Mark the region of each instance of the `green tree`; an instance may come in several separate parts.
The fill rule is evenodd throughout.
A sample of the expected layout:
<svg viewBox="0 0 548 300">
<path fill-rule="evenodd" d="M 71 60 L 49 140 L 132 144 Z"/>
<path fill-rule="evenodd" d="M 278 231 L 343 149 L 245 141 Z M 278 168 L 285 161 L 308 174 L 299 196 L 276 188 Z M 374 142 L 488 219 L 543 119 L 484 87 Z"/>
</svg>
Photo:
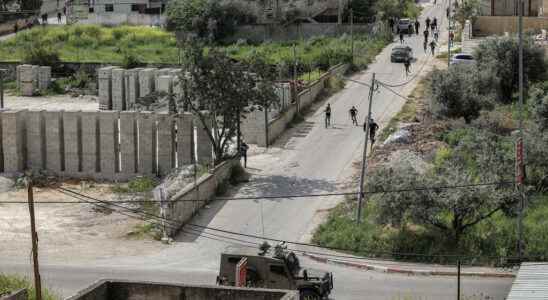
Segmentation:
<svg viewBox="0 0 548 300">
<path fill-rule="evenodd" d="M 480 43 L 475 53 L 477 64 L 479 70 L 487 69 L 491 69 L 495 71 L 495 76 L 500 79 L 498 86 L 499 92 L 498 100 L 503 103 L 511 103 L 513 94 L 518 91 L 518 42 L 516 38 L 506 37 L 492 38 Z M 524 42 L 524 79 L 525 87 L 532 83 L 544 80 L 546 77 L 547 66 L 545 60 L 545 53 L 543 48 L 535 44 L 531 38 L 526 38 Z"/>
<path fill-rule="evenodd" d="M 456 65 L 447 70 L 437 70 L 432 73 L 430 84 L 430 93 L 431 107 L 434 113 L 443 116 L 453 118 L 464 118 L 467 123 L 478 117 L 481 109 L 489 107 L 493 102 L 495 98 L 495 94 L 491 86 L 497 83 L 497 78 L 492 76 L 492 73 L 487 70 L 478 71 L 474 66 L 468 65 Z"/>
<path fill-rule="evenodd" d="M 372 17 L 374 17 L 376 13 L 375 7 L 378 0 L 355 0 L 350 2 L 349 8 L 353 10 L 354 14 L 354 22 L 364 23 L 371 22 Z"/>
<path fill-rule="evenodd" d="M 217 0 L 175 0 L 169 2 L 167 12 L 167 29 L 174 31 L 180 31 L 187 35 L 193 35 L 200 38 L 207 39 L 211 42 L 219 40 L 233 33 L 237 24 L 254 22 L 254 18 L 249 15 L 244 13 L 237 7 L 233 5 L 223 5 Z"/>
<path fill-rule="evenodd" d="M 529 94 L 529 100 L 532 110 L 534 119 L 539 126 L 542 131 L 548 131 L 548 82 L 543 84 L 532 87 Z"/>
<path fill-rule="evenodd" d="M 217 164 L 229 157 L 228 149 L 236 136 L 240 114 L 244 119 L 246 113 L 256 109 L 263 109 L 277 106 L 279 100 L 275 93 L 272 79 L 275 75 L 274 69 L 268 67 L 262 58 L 256 56 L 246 64 L 235 64 L 230 57 L 216 50 L 211 50 L 205 55 L 203 49 L 193 42 L 185 53 L 185 63 L 183 67 L 185 73 L 180 76 L 180 84 L 184 92 L 178 101 L 180 106 L 183 106 L 197 116 L 201 124 L 206 129 L 215 154 L 215 163 Z"/>
<path fill-rule="evenodd" d="M 430 229 L 440 231 L 452 241 L 456 250 L 463 235 L 470 228 L 491 217 L 497 212 L 505 209 L 513 203 L 515 198 L 511 192 L 501 186 L 485 186 L 483 187 L 471 187 L 459 189 L 445 189 L 419 190 L 402 193 L 386 193 L 377 203 L 379 214 L 377 220 L 382 224 L 404 227 L 410 224 L 420 225 Z M 382 169 L 372 176 L 370 187 L 374 190 L 386 190 L 402 188 L 430 186 L 448 186 L 472 184 L 477 183 L 472 175 L 457 161 L 447 159 L 443 166 L 425 174 L 421 174 L 409 165 L 399 165 L 391 169 Z M 488 181 L 488 176 L 482 179 Z"/>
<path fill-rule="evenodd" d="M 460 24 L 464 25 L 466 20 L 470 20 L 473 24 L 476 21 L 477 17 L 481 15 L 481 4 L 480 0 L 467 0 L 469 1 L 464 1 L 458 8 L 456 12 L 456 18 L 460 23 Z"/>
<path fill-rule="evenodd" d="M 405 17 L 414 19 L 417 18 L 420 13 L 420 8 L 416 4 L 414 0 L 384 0 L 376 2 L 375 9 L 377 13 L 381 20 L 387 20 L 394 17 L 398 18 Z"/>
</svg>

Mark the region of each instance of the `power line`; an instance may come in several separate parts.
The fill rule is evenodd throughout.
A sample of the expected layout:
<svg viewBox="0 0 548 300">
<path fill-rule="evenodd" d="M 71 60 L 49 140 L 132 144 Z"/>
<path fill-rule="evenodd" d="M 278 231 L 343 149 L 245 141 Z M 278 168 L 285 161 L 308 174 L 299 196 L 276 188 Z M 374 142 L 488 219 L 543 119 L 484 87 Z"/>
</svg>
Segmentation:
<svg viewBox="0 0 548 300">
<path fill-rule="evenodd" d="M 265 240 L 277 242 L 284 242 L 288 244 L 303 246 L 313 247 L 321 249 L 340 251 L 354 251 L 357 249 L 352 249 L 336 247 L 321 246 L 313 244 L 300 242 L 290 241 L 274 238 L 257 236 L 257 235 L 241 233 L 227 230 L 190 223 L 184 224 L 179 221 L 161 217 L 150 213 L 137 211 L 133 209 L 118 205 L 114 205 L 123 209 L 124 209 L 160 220 L 164 220 L 173 223 L 180 224 L 182 229 L 184 225 L 198 228 L 206 230 L 210 230 L 222 233 L 256 239 L 261 240 Z M 364 253 L 375 254 L 373 255 L 381 254 L 393 256 L 404 256 L 427 257 L 448 257 L 493 258 L 501 258 L 497 256 L 466 256 L 455 254 L 439 254 L 435 255 L 431 254 L 415 253 L 380 252 L 370 251 L 361 251 Z M 64 189 L 67 195 L 78 198 L 78 196 L 94 200 L 100 202 L 104 202 L 104 201 L 82 194 L 68 190 L 59 187 L 58 191 L 63 193 Z M 364 257 L 354 257 L 350 256 L 347 258 L 368 259 Z M 296 250 L 297 251 L 311 253 L 310 251 Z M 318 253 L 327 256 L 331 254 Z M 178 227 L 170 226 L 174 229 Z M 209 235 L 213 233 L 205 232 Z M 248 240 L 244 242 L 251 243 Z"/>
<path fill-rule="evenodd" d="M 223 201 L 239 201 L 260 200 L 292 198 L 296 199 L 303 198 L 316 198 L 336 196 L 354 196 L 359 192 L 355 191 L 353 192 L 330 193 L 318 194 L 288 195 L 275 195 L 263 196 L 241 197 L 207 199 L 183 199 L 163 201 L 159 200 L 99 200 L 106 205 L 123 204 L 161 203 L 162 202 L 172 203 L 183 202 L 207 202 L 212 200 Z M 371 195 L 376 194 L 396 193 L 407 192 L 433 190 L 441 190 L 477 187 L 515 184 L 513 181 L 501 181 L 499 182 L 493 182 L 457 185 L 433 186 L 411 187 L 402 189 L 386 190 L 365 191 L 362 193 Z M 89 203 L 89 201 L 38 201 L 34 203 L 47 204 L 76 204 Z M 0 201 L 0 204 L 26 204 L 29 202 L 23 201 Z M 72 193 L 79 194 L 79 193 L 73 190 L 61 188 L 58 188 Z"/>
</svg>

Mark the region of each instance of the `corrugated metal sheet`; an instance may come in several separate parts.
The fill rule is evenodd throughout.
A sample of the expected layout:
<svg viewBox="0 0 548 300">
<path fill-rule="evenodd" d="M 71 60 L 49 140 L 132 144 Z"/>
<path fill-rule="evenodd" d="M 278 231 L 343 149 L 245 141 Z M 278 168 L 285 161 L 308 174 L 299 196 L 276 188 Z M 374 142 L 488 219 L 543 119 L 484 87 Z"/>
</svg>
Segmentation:
<svg viewBox="0 0 548 300">
<path fill-rule="evenodd" d="M 521 266 L 517 276 L 513 283 L 510 293 L 507 298 L 507 300 L 532 300 L 541 299 L 545 300 L 548 299 L 548 262 L 544 263 L 523 263 Z"/>
</svg>

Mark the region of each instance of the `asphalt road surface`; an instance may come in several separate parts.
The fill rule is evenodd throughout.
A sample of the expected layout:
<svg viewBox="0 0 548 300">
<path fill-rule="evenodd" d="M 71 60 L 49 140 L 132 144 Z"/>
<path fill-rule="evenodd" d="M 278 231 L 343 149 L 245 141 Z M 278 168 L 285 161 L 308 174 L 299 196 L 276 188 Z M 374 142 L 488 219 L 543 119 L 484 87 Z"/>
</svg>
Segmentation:
<svg viewBox="0 0 548 300">
<path fill-rule="evenodd" d="M 368 87 L 350 81 L 345 89 L 328 100 L 332 107 L 332 127 L 325 129 L 322 108 L 308 116 L 291 135 L 283 137 L 267 152 L 249 158 L 248 169 L 253 175 L 252 180 L 231 195 L 236 197 L 247 196 L 329 193 L 350 190 L 351 163 L 361 157 L 364 139 L 362 126 L 352 126 L 348 111 L 353 104 L 357 108 L 360 125 L 364 122 L 367 109 Z M 226 238 L 226 233 L 220 237 L 199 234 L 217 232 L 187 227 L 187 232 L 180 235 L 172 247 L 157 254 L 137 257 L 120 257 L 81 262 L 75 260 L 57 265 L 42 265 L 43 278 L 49 286 L 67 296 L 88 285 L 98 278 L 114 278 L 195 283 L 214 283 L 218 268 L 220 252 L 232 243 L 243 244 Z M 343 198 L 337 197 L 281 199 L 256 201 L 216 201 L 193 220 L 193 223 L 236 232 L 269 237 L 290 241 L 309 241 L 312 231 L 322 220 L 325 210 L 337 204 Z M 304 265 L 334 272 L 335 284 L 332 299 L 454 299 L 456 295 L 456 279 L 451 277 L 422 277 L 396 275 L 349 269 L 336 266 L 320 264 L 303 259 Z M 390 45 L 381 53 L 367 71 L 354 76 L 354 80 L 369 83 L 373 72 L 377 72 L 377 79 L 387 83 L 401 83 L 413 78 L 433 56 L 424 54 L 421 35 L 405 36 L 405 44 L 413 47 L 416 59 L 411 68 L 412 74 L 406 76 L 402 64 L 390 63 Z M 487 294 L 493 299 L 504 299 L 510 289 L 511 279 L 466 278 L 463 283 L 463 294 L 484 299 Z M 372 117 L 383 127 L 400 109 L 405 102 L 403 98 L 381 87 L 375 94 L 372 106 Z M 426 4 L 422 18 L 437 16 L 439 20 L 445 19 L 445 6 L 438 0 L 438 5 Z M 0 267 L 0 272 L 28 273 L 28 266 L 4 263 Z M 393 88 L 395 92 L 405 96 L 412 90 L 415 84 L 416 79 L 408 84 Z M 254 243 L 261 241 L 250 238 L 229 236 Z"/>
</svg>

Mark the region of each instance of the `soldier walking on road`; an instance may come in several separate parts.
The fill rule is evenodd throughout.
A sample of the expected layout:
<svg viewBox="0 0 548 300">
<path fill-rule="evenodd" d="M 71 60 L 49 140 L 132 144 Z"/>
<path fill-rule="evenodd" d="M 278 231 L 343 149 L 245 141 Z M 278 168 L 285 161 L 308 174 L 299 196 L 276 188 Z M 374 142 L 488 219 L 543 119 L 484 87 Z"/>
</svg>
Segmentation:
<svg viewBox="0 0 548 300">
<path fill-rule="evenodd" d="M 243 157 L 244 163 L 244 168 L 248 167 L 247 166 L 247 153 L 249 146 L 242 140 L 240 147 L 240 154 L 242 159 Z"/>
<path fill-rule="evenodd" d="M 416 20 L 414 26 L 415 24 L 415 31 L 416 35 L 419 35 L 420 22 L 418 20 L 418 19 Z"/>
<path fill-rule="evenodd" d="M 427 43 L 428 40 L 429 32 L 427 27 L 423 32 L 424 38 L 424 39 Z"/>
<path fill-rule="evenodd" d="M 429 17 L 427 17 L 426 21 L 425 19 L 426 28 L 427 30 L 430 26 L 430 23 L 431 21 Z"/>
<path fill-rule="evenodd" d="M 356 106 L 351 106 L 353 107 L 349 110 L 351 118 L 353 125 L 359 126 L 358 125 L 357 116 L 358 110 L 354 107 Z"/>
<path fill-rule="evenodd" d="M 369 136 L 371 143 L 371 151 L 375 142 L 375 138 L 376 132 L 379 128 L 379 125 L 376 123 L 375 122 L 373 118 L 371 118 L 369 124 Z M 365 132 L 367 128 L 367 122 L 364 122 L 363 128 Z"/>
<path fill-rule="evenodd" d="M 399 36 L 401 45 L 402 44 L 404 43 L 404 36 L 403 32 L 400 31 Z"/>
<path fill-rule="evenodd" d="M 436 54 L 435 53 L 435 50 L 436 44 L 434 40 L 432 40 L 429 45 L 430 45 L 432 55 Z"/>
<path fill-rule="evenodd" d="M 406 77 L 410 74 L 410 70 L 411 60 L 410 58 L 407 58 L 404 63 L 405 70 L 406 76 Z"/>
<path fill-rule="evenodd" d="M 331 108 L 329 103 L 328 102 L 327 106 L 324 111 L 325 113 L 325 128 L 329 128 L 327 127 L 331 125 Z"/>
</svg>

